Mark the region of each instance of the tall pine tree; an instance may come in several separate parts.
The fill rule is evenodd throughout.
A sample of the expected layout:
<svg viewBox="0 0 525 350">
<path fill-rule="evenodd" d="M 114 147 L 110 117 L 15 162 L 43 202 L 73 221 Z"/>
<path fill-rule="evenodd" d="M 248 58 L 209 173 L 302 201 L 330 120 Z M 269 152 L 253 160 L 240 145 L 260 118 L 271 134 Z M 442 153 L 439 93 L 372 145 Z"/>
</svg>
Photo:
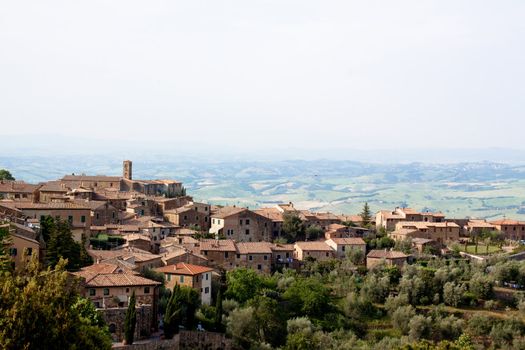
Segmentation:
<svg viewBox="0 0 525 350">
<path fill-rule="evenodd" d="M 133 291 L 131 296 L 129 300 L 129 304 L 126 313 L 124 328 L 125 341 L 127 345 L 133 344 L 136 324 L 136 301 L 135 292 Z"/>
<path fill-rule="evenodd" d="M 359 214 L 362 220 L 362 223 L 363 227 L 369 227 L 371 223 L 371 214 L 369 206 L 367 202 L 365 202 L 362 212 Z"/>
</svg>

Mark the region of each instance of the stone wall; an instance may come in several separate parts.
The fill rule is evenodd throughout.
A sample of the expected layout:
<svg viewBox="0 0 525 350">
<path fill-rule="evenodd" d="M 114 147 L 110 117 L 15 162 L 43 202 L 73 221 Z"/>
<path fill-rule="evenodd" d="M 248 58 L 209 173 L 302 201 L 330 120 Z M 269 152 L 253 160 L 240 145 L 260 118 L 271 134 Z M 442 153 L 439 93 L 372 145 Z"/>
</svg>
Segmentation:
<svg viewBox="0 0 525 350">
<path fill-rule="evenodd" d="M 111 335 L 114 342 L 121 342 L 124 338 L 124 325 L 127 308 L 109 308 L 105 309 L 97 309 L 102 315 L 110 329 Z M 151 305 L 142 305 L 136 307 L 137 321 L 135 331 L 135 339 L 143 339 L 149 337 L 151 334 L 151 327 L 152 313 L 153 311 Z"/>
<path fill-rule="evenodd" d="M 131 345 L 125 345 L 117 344 L 113 346 L 113 349 L 124 350 L 204 350 L 231 350 L 232 346 L 231 339 L 227 339 L 225 335 L 221 333 L 190 331 L 182 331 L 171 340 L 154 340 Z"/>
</svg>

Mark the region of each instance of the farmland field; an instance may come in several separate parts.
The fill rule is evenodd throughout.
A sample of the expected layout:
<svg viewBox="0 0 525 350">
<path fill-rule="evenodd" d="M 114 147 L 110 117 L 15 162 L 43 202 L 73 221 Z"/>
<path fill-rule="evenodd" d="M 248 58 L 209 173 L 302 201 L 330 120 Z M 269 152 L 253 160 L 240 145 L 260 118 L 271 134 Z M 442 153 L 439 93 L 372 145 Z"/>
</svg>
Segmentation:
<svg viewBox="0 0 525 350">
<path fill-rule="evenodd" d="M 440 210 L 450 217 L 498 218 L 504 216 L 525 220 L 525 166 L 487 162 L 475 163 L 435 164 L 416 163 L 408 164 L 378 164 L 329 160 L 307 161 L 298 160 L 261 162 L 249 161 L 195 161 L 148 157 L 146 161 L 134 161 L 134 178 L 170 178 L 183 181 L 189 193 L 197 200 L 217 204 L 235 204 L 252 208 L 274 205 L 281 202 L 294 202 L 297 207 L 319 211 L 331 211 L 335 213 L 357 213 L 362 207 L 364 202 L 368 202 L 373 210 L 393 208 L 397 206 L 409 206 L 419 210 Z M 60 178 L 65 174 L 76 173 L 117 175 L 121 173 L 121 160 L 107 157 L 91 157 L 75 160 L 52 157 L 0 157 L 0 168 L 7 168 L 19 179 L 35 182 Z"/>
</svg>

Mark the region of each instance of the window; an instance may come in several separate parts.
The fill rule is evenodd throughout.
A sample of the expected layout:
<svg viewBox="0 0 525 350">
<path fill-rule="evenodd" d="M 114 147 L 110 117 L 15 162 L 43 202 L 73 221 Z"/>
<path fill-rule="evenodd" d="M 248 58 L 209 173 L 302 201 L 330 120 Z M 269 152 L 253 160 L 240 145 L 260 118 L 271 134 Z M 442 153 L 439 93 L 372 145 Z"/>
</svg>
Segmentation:
<svg viewBox="0 0 525 350">
<path fill-rule="evenodd" d="M 205 294 L 208 294 L 209 292 L 209 287 L 205 287 Z"/>
<path fill-rule="evenodd" d="M 262 270 L 262 265 L 259 264 L 257 267 L 258 270 Z"/>
<path fill-rule="evenodd" d="M 243 221 L 244 220 L 240 219 L 240 225 L 243 225 Z"/>
<path fill-rule="evenodd" d="M 128 288 L 126 288 L 126 293 L 129 293 L 130 289 Z"/>
<path fill-rule="evenodd" d="M 114 220 L 115 216 L 115 212 L 112 213 L 112 217 Z"/>
<path fill-rule="evenodd" d="M 10 256 L 17 256 L 17 248 L 10 248 L 9 250 Z"/>
<path fill-rule="evenodd" d="M 96 294 L 96 290 L 94 289 L 89 289 L 89 295 L 91 296 L 95 296 Z"/>
<path fill-rule="evenodd" d="M 328 251 L 326 254 L 327 258 L 329 255 Z"/>
<path fill-rule="evenodd" d="M 141 210 L 140 211 L 141 216 L 144 216 L 144 212 L 145 213 L 143 209 Z"/>
<path fill-rule="evenodd" d="M 208 211 L 208 207 L 205 207 L 205 211 Z"/>
<path fill-rule="evenodd" d="M 99 219 L 99 213 L 96 213 L 96 219 Z"/>
<path fill-rule="evenodd" d="M 344 252 L 346 247 L 346 246 L 343 245 L 342 248 L 343 253 Z"/>
<path fill-rule="evenodd" d="M 171 274 L 167 274 L 167 280 L 170 281 L 171 281 L 171 277 L 172 275 Z"/>
<path fill-rule="evenodd" d="M 71 216 L 68 216 L 68 221 L 71 225 L 73 221 L 73 216 L 69 215 Z M 98 216 L 98 214 L 96 215 Z M 98 217 L 96 218 L 98 219 Z"/>
<path fill-rule="evenodd" d="M 28 247 L 27 249 L 26 247 L 26 252 L 27 256 L 32 256 L 32 252 L 33 252 L 32 248 Z"/>
<path fill-rule="evenodd" d="M 237 254 L 237 259 L 240 259 L 240 254 Z"/>
<path fill-rule="evenodd" d="M 105 295 L 109 295 L 109 289 L 108 288 L 104 288 L 103 293 Z"/>
<path fill-rule="evenodd" d="M 229 256 L 228 252 L 225 252 L 224 255 L 225 258 L 228 258 Z"/>
<path fill-rule="evenodd" d="M 250 230 L 248 229 L 246 229 L 245 232 L 246 235 L 249 235 L 250 234 Z"/>
<path fill-rule="evenodd" d="M 144 289 L 144 293 L 147 294 L 151 293 L 150 292 L 150 287 L 145 287 Z"/>
<path fill-rule="evenodd" d="M 250 224 L 250 220 L 248 219 L 245 220 L 247 226 L 248 225 Z"/>
<path fill-rule="evenodd" d="M 182 274 L 179 279 L 180 283 L 184 283 L 184 277 Z"/>
<path fill-rule="evenodd" d="M 249 255 L 249 260 L 252 261 L 253 260 L 253 256 L 251 255 Z"/>
<path fill-rule="evenodd" d="M 199 278 L 198 274 L 195 279 L 195 283 L 198 283 L 199 279 Z"/>
<path fill-rule="evenodd" d="M 86 217 L 85 216 L 81 216 L 81 222 L 84 223 L 86 222 Z"/>
<path fill-rule="evenodd" d="M 205 279 L 208 280 L 209 280 L 209 275 L 207 272 L 205 275 Z"/>
<path fill-rule="evenodd" d="M 204 220 L 206 222 L 208 222 L 208 217 L 206 216 Z"/>
<path fill-rule="evenodd" d="M 268 256 L 266 255 L 264 255 L 264 260 L 268 260 Z"/>
<path fill-rule="evenodd" d="M 116 325 L 113 323 L 112 322 L 109 326 L 109 329 L 110 333 L 115 333 L 116 331 Z"/>
<path fill-rule="evenodd" d="M 187 219 L 187 216 L 186 214 L 183 218 L 186 222 Z"/>
</svg>

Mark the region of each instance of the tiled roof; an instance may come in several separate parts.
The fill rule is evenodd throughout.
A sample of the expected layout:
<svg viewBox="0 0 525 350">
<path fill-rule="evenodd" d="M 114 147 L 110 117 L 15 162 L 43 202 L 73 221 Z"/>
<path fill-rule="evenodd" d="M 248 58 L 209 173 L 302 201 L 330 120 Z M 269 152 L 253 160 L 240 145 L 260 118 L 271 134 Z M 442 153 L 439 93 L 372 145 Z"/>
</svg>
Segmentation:
<svg viewBox="0 0 525 350">
<path fill-rule="evenodd" d="M 507 219 L 500 219 L 502 220 L 491 221 L 490 223 L 494 225 L 525 225 L 525 222 L 515 220 Z"/>
<path fill-rule="evenodd" d="M 156 281 L 145 278 L 134 274 L 128 273 L 95 273 L 87 271 L 81 271 L 74 273 L 74 274 L 85 279 L 85 287 L 109 287 L 132 286 L 154 286 L 162 284 Z"/>
<path fill-rule="evenodd" d="M 330 231 L 334 231 L 347 229 L 347 227 L 343 225 L 339 224 L 331 224 L 327 226 L 327 230 Z"/>
<path fill-rule="evenodd" d="M 25 193 L 29 194 L 32 193 L 40 187 L 40 185 L 37 185 L 26 183 L 22 181 L 11 181 L 1 180 L 0 183 L 0 192 L 3 193 Z"/>
<path fill-rule="evenodd" d="M 237 248 L 237 252 L 240 254 L 271 254 L 272 252 L 271 247 L 271 243 L 267 242 L 240 242 L 236 243 Z"/>
<path fill-rule="evenodd" d="M 467 224 L 466 226 L 468 227 L 477 228 L 475 227 L 486 228 L 494 228 L 494 225 L 490 223 L 483 220 L 470 220 Z"/>
<path fill-rule="evenodd" d="M 324 242 L 318 241 L 312 241 L 310 242 L 296 242 L 295 245 L 304 251 L 333 251 L 333 249 L 328 245 Z"/>
<path fill-rule="evenodd" d="M 221 208 L 211 215 L 214 218 L 224 219 L 225 218 L 234 215 L 238 214 L 244 211 L 247 211 L 248 209 L 240 207 L 234 207 L 229 206 Z"/>
<path fill-rule="evenodd" d="M 93 181 L 108 182 L 112 182 L 119 181 L 123 178 L 122 177 L 116 176 L 111 176 L 97 175 L 93 176 L 83 175 L 67 175 L 62 178 L 62 181 Z"/>
<path fill-rule="evenodd" d="M 387 250 L 371 250 L 366 257 L 373 258 L 395 259 L 403 258 L 407 258 L 408 256 L 403 253 L 399 251 Z"/>
<path fill-rule="evenodd" d="M 123 248 L 125 249 L 109 250 L 88 250 L 89 255 L 95 258 L 102 260 L 117 258 L 120 258 L 126 261 L 133 259 L 137 262 L 143 262 L 157 259 L 162 257 L 159 255 L 153 254 L 149 252 L 136 248 Z"/>
<path fill-rule="evenodd" d="M 293 251 L 294 249 L 294 245 L 292 244 L 272 244 L 271 247 L 272 251 Z"/>
<path fill-rule="evenodd" d="M 213 269 L 205 266 L 195 265 L 184 263 L 176 263 L 178 264 L 164 266 L 159 268 L 156 268 L 155 271 L 171 274 L 180 275 L 200 275 L 200 274 L 213 271 Z"/>
<path fill-rule="evenodd" d="M 26 210 L 37 209 L 43 210 L 48 209 L 58 209 L 79 210 L 89 210 L 90 208 L 84 204 L 80 204 L 76 202 L 57 202 L 43 203 L 21 202 L 16 202 L 14 206 L 21 210 L 28 209 Z"/>
<path fill-rule="evenodd" d="M 366 245 L 366 242 L 361 238 L 357 238 L 351 237 L 353 238 L 330 238 L 332 239 L 330 240 L 339 245 Z"/>
<path fill-rule="evenodd" d="M 200 241 L 200 251 L 231 251 L 235 252 L 237 250 L 235 246 L 235 242 L 232 240 L 219 240 L 209 239 L 205 239 Z"/>
<path fill-rule="evenodd" d="M 125 241 L 134 241 L 141 240 L 149 242 L 151 242 L 151 239 L 148 237 L 144 235 L 138 234 L 128 234 L 123 236 L 123 238 L 127 240 Z"/>
<path fill-rule="evenodd" d="M 278 222 L 284 222 L 283 213 L 276 208 L 262 208 L 254 211 L 256 213 L 273 221 Z"/>
<path fill-rule="evenodd" d="M 64 193 L 68 192 L 69 189 L 64 184 L 59 181 L 51 181 L 44 183 L 39 189 L 40 192 L 60 192 Z"/>
</svg>

